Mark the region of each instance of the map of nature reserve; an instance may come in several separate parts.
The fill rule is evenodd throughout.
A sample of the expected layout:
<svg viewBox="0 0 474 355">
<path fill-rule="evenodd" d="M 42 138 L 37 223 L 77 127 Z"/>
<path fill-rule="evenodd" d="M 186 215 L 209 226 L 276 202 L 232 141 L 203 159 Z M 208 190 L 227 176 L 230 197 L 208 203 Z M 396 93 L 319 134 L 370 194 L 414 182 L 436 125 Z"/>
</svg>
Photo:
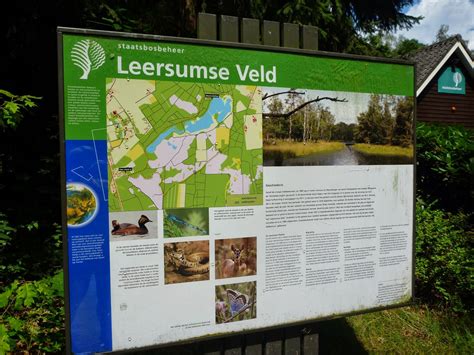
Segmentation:
<svg viewBox="0 0 474 355">
<path fill-rule="evenodd" d="M 106 90 L 109 192 L 109 211 L 150 210 L 168 208 L 212 207 L 248 205 L 259 205 L 263 203 L 262 107 L 261 89 L 256 86 L 249 86 L 127 79 L 107 79 Z"/>
</svg>

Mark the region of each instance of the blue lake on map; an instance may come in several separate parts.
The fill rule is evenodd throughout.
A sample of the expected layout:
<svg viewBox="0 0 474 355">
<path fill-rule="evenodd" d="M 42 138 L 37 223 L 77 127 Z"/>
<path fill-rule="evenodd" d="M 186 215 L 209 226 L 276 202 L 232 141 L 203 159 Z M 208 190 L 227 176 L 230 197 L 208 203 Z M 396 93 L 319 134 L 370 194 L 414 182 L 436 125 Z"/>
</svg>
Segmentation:
<svg viewBox="0 0 474 355">
<path fill-rule="evenodd" d="M 166 131 L 159 135 L 155 141 L 147 147 L 147 152 L 149 153 L 153 153 L 158 145 L 166 138 L 170 135 L 175 132 L 180 134 L 185 133 L 177 130 L 176 127 L 171 127 Z"/>
<path fill-rule="evenodd" d="M 220 98 L 213 98 L 211 102 L 208 110 L 205 114 L 194 121 L 188 121 L 185 125 L 186 132 L 190 133 L 194 133 L 202 130 L 207 128 L 211 126 L 213 122 L 213 116 L 217 113 L 217 122 L 222 122 L 227 115 L 231 112 L 231 99 L 224 100 Z"/>
<path fill-rule="evenodd" d="M 191 120 L 184 123 L 185 131 L 178 130 L 176 127 L 172 127 L 167 130 L 158 136 L 156 140 L 147 147 L 147 153 L 153 153 L 158 145 L 165 139 L 175 132 L 180 135 L 184 133 L 195 133 L 208 128 L 214 123 L 213 116 L 217 114 L 217 122 L 220 123 L 230 114 L 232 107 L 232 101 L 229 97 L 225 100 L 219 97 L 213 98 L 212 99 L 207 112 L 202 116 L 193 121 Z"/>
</svg>

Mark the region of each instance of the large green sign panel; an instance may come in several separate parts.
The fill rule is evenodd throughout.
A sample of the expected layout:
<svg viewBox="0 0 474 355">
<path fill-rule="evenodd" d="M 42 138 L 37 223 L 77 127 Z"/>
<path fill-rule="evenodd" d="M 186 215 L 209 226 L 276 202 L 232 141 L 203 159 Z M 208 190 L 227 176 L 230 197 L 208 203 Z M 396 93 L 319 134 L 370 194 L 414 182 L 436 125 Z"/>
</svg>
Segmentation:
<svg viewBox="0 0 474 355">
<path fill-rule="evenodd" d="M 219 335 L 266 328 L 407 303 L 412 297 L 413 194 L 414 170 L 414 66 L 408 62 L 257 46 L 227 45 L 211 42 L 73 29 L 59 29 L 59 72 L 64 155 L 63 208 L 66 252 L 67 317 L 72 353 L 106 352 L 173 343 Z M 464 79 L 455 75 L 454 87 L 462 87 Z"/>
</svg>

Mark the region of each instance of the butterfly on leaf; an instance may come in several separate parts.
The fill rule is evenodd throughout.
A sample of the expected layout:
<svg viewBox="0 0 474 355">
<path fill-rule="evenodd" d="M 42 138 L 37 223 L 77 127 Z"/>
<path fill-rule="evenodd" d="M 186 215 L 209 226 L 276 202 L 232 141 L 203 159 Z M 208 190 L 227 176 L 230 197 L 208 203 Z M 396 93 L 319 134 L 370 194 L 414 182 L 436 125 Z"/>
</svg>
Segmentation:
<svg viewBox="0 0 474 355">
<path fill-rule="evenodd" d="M 248 308 L 250 304 L 250 300 L 248 296 L 244 294 L 237 291 L 231 289 L 227 289 L 226 291 L 229 304 L 230 304 L 230 309 L 232 317 L 233 316 L 243 311 Z"/>
</svg>

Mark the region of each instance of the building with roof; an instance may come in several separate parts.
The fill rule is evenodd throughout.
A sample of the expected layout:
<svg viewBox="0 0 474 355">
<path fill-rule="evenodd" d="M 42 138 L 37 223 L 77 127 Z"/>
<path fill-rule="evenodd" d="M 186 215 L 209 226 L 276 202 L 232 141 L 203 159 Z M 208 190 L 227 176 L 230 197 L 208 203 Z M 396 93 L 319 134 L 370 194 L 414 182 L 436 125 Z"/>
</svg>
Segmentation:
<svg viewBox="0 0 474 355">
<path fill-rule="evenodd" d="M 474 128 L 474 62 L 472 54 L 460 35 L 457 35 L 423 48 L 411 54 L 408 58 L 416 63 L 417 121 L 436 123 L 459 124 L 469 128 Z"/>
</svg>

